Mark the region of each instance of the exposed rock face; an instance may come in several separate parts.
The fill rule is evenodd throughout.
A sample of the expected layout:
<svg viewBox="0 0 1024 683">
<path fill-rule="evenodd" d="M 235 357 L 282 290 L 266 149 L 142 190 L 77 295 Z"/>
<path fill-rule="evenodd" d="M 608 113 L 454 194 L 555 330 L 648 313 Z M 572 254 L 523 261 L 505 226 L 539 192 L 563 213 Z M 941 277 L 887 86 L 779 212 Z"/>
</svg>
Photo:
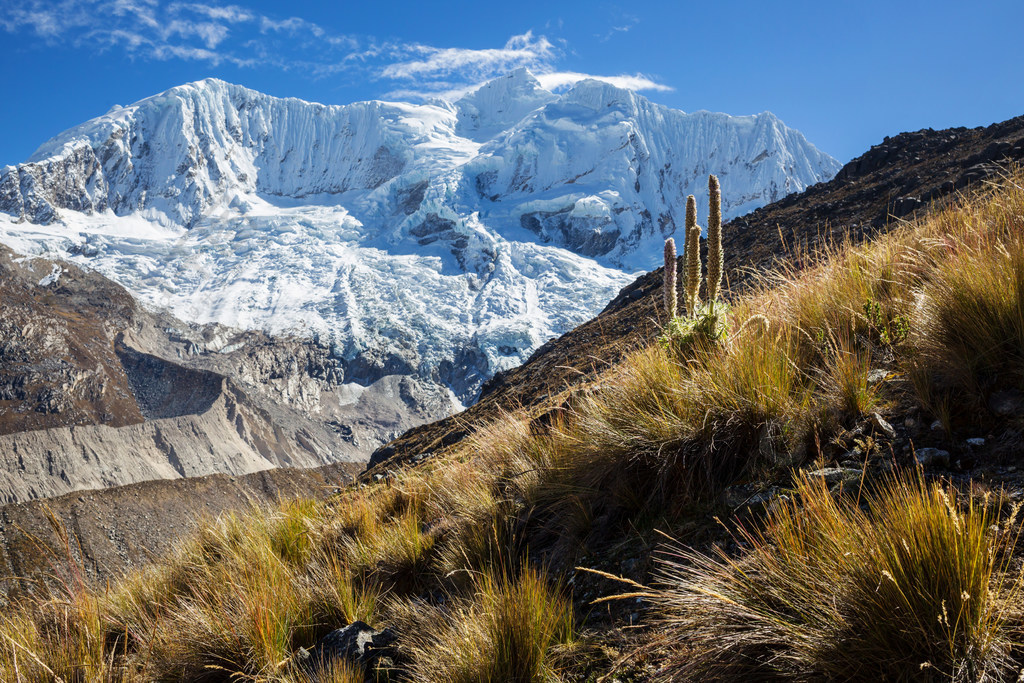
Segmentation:
<svg viewBox="0 0 1024 683">
<path fill-rule="evenodd" d="M 0 294 L 3 308 L 0 312 L 0 434 L 56 426 L 100 423 L 115 426 L 129 425 L 143 420 L 112 344 L 112 335 L 131 320 L 134 302 L 124 290 L 100 276 L 43 260 L 16 260 L 9 250 L 0 247 Z"/>
<path fill-rule="evenodd" d="M 217 326 L 193 326 L 142 310 L 122 288 L 100 276 L 65 263 L 19 258 L 0 246 L 0 288 L 5 314 L 0 321 L 0 502 L 9 503 L 155 479 L 177 479 L 219 473 L 239 475 L 277 467 L 312 467 L 339 461 L 362 460 L 374 448 L 413 425 L 449 414 L 449 398 L 412 376 L 393 373 L 394 368 L 345 361 L 311 340 L 279 339 Z"/>
<path fill-rule="evenodd" d="M 288 433 L 252 404 L 242 392 L 222 377 L 203 412 L 165 417 L 123 427 L 100 425 L 49 428 L 0 436 L 0 502 L 7 503 L 59 495 L 76 490 L 101 488 L 157 479 L 185 478 L 217 473 L 240 475 L 280 466 L 306 467 L 328 463 L 334 460 L 330 442 L 307 431 Z M 187 393 L 188 384 L 179 387 Z"/>
<path fill-rule="evenodd" d="M 789 254 L 812 251 L 819 246 L 848 234 L 855 240 L 865 239 L 929 206 L 955 198 L 957 192 L 976 186 L 996 174 L 1007 164 L 1024 162 L 1024 116 L 985 127 L 938 130 L 926 129 L 890 137 L 845 165 L 834 178 L 736 219 L 722 235 L 729 267 L 762 268 L 770 266 L 774 260 Z"/>
</svg>

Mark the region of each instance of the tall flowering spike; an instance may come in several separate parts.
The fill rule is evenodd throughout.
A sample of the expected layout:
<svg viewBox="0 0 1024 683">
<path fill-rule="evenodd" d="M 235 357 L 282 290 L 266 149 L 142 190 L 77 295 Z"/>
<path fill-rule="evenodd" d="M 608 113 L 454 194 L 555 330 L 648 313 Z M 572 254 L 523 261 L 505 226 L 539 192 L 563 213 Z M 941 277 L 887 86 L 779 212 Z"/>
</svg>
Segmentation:
<svg viewBox="0 0 1024 683">
<path fill-rule="evenodd" d="M 677 316 L 677 301 L 678 297 L 677 292 L 676 278 L 677 272 L 677 257 L 674 239 L 670 237 L 665 241 L 664 250 L 664 269 L 663 286 L 664 304 L 670 321 Z"/>
<path fill-rule="evenodd" d="M 699 291 L 701 279 L 701 263 L 699 249 L 701 231 L 696 222 L 696 201 L 694 195 L 689 195 L 687 199 L 686 218 L 686 272 L 685 293 L 687 312 L 690 316 L 696 315 L 698 304 Z"/>
<path fill-rule="evenodd" d="M 696 315 L 700 304 L 699 293 L 702 277 L 702 266 L 700 256 L 700 242 L 701 230 L 700 226 L 694 226 L 689 232 L 687 249 L 688 257 L 686 266 L 687 270 L 688 289 L 686 294 L 687 302 L 687 312 L 691 317 Z"/>
<path fill-rule="evenodd" d="M 721 227 L 721 197 L 719 181 L 715 175 L 709 175 L 709 196 L 710 202 L 707 232 L 707 298 L 712 307 L 716 302 L 721 284 L 724 262 Z"/>
</svg>

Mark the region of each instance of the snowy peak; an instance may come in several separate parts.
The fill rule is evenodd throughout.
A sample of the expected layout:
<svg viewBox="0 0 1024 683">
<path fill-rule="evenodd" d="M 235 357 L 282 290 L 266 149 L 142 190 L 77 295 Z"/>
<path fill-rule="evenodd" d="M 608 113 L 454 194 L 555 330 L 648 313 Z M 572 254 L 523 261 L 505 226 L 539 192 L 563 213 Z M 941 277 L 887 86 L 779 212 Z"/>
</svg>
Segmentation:
<svg viewBox="0 0 1024 683">
<path fill-rule="evenodd" d="M 574 84 L 561 98 L 564 103 L 579 105 L 595 111 L 601 111 L 607 108 L 614 108 L 624 111 L 634 111 L 637 107 L 637 101 L 649 102 L 647 100 L 633 91 L 619 87 L 605 81 L 594 79 L 585 79 Z"/>
<path fill-rule="evenodd" d="M 456 102 L 459 123 L 458 130 L 459 134 L 477 141 L 484 141 L 511 127 L 535 110 L 556 99 L 554 94 L 542 88 L 538 80 L 524 67 L 485 84 Z"/>
<path fill-rule="evenodd" d="M 341 106 L 327 106 L 294 99 L 275 98 L 212 78 L 176 87 L 73 128 L 44 144 L 21 170 L 30 177 L 59 175 L 89 179 L 73 199 L 46 191 L 32 180 L 37 195 L 24 202 L 32 220 L 48 223 L 60 208 L 90 211 L 110 210 L 119 215 L 140 212 L 164 225 L 193 226 L 201 216 L 243 195 L 255 193 L 295 198 L 377 188 L 428 155 L 430 165 L 444 160 L 437 142 L 454 139 L 454 112 L 436 106 L 395 104 L 373 101 Z M 476 150 L 472 145 L 456 145 L 448 152 L 459 160 Z"/>
<path fill-rule="evenodd" d="M 771 114 L 737 117 L 702 111 L 689 114 L 653 103 L 638 94 L 595 80 L 583 80 L 559 95 L 546 91 L 528 71 L 520 70 L 486 84 L 454 103 L 416 104 L 374 101 L 330 106 L 271 96 L 214 79 L 187 84 L 99 116 L 46 142 L 26 164 L 0 169 L 0 239 L 22 252 L 50 254 L 98 270 L 153 306 L 168 308 L 181 319 L 318 338 L 358 377 L 415 376 L 468 403 L 488 376 L 523 362 L 540 344 L 592 317 L 639 271 L 660 262 L 663 239 L 678 231 L 687 194 L 695 194 L 705 215 L 707 174 L 716 173 L 722 184 L 725 218 L 736 216 L 831 177 L 840 166 Z"/>
<path fill-rule="evenodd" d="M 596 80 L 585 80 L 482 147 L 482 154 L 465 166 L 493 222 L 517 223 L 545 243 L 552 243 L 625 269 L 648 269 L 657 263 L 663 238 L 673 235 L 681 221 L 687 194 L 695 195 L 703 212 L 707 206 L 707 175 L 714 172 L 722 182 L 724 218 L 733 218 L 835 174 L 839 163 L 815 148 L 797 131 L 787 128 L 772 114 L 738 117 L 704 111 L 689 114 L 659 105 L 633 92 Z"/>
</svg>

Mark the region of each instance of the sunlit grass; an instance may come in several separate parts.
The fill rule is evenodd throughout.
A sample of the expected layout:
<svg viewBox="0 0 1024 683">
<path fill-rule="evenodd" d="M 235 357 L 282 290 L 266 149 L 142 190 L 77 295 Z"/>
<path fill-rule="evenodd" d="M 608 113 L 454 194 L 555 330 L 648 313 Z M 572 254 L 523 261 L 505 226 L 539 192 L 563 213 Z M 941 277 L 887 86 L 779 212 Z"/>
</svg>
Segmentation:
<svg viewBox="0 0 1024 683">
<path fill-rule="evenodd" d="M 663 680 L 761 680 L 772 677 L 797 680 L 1001 680 L 1010 672 L 1019 616 L 1020 577 L 1011 570 L 1011 551 L 1021 530 L 1015 513 L 997 531 L 992 507 L 976 500 L 959 501 L 955 489 L 916 478 L 895 478 L 879 487 L 866 512 L 852 498 L 836 499 L 820 480 L 799 479 L 795 498 L 769 513 L 765 530 L 740 530 L 737 540 L 747 549 L 736 558 L 721 550 L 711 557 L 683 549 L 663 557 L 662 589 L 655 598 L 669 654 Z"/>
<path fill-rule="evenodd" d="M 709 512 L 724 488 L 738 482 L 790 483 L 795 470 L 818 457 L 821 442 L 871 413 L 914 402 L 951 429 L 986 424 L 992 392 L 1024 389 L 1024 192 L 1017 174 L 1000 186 L 957 207 L 945 208 L 863 246 L 835 245 L 822 263 L 803 272 L 776 272 L 724 308 L 721 339 L 667 350 L 656 344 L 635 351 L 542 421 L 526 410 L 504 414 L 445 455 L 376 485 L 356 485 L 328 502 L 295 501 L 207 520 L 165 558 L 102 591 L 90 591 L 74 572 L 0 616 L 0 681 L 305 680 L 292 661 L 296 650 L 355 620 L 396 627 L 409 658 L 390 680 L 560 680 L 573 666 L 571 654 L 580 641 L 568 592 L 555 572 L 578 556 Z M 1019 585 L 1007 566 L 1006 537 L 993 537 L 994 512 L 977 501 L 957 501 L 951 490 L 904 478 L 883 487 L 867 512 L 802 479 L 796 496 L 770 514 L 766 530 L 741 533 L 742 554 L 708 557 L 690 553 L 668 569 L 671 582 L 661 606 L 671 643 L 665 676 L 835 678 L 963 679 L 999 678 L 1013 656 L 1010 620 Z M 336 662 L 322 680 L 360 680 L 369 673 Z M 897 394 L 868 379 L 878 367 L 905 381 Z"/>
<path fill-rule="evenodd" d="M 560 648 L 568 648 L 576 635 L 572 605 L 549 580 L 545 574 L 532 569 L 527 569 L 510 577 L 506 572 L 485 572 L 475 581 L 472 599 L 456 599 L 453 605 L 438 608 L 408 603 L 401 608 L 402 618 L 408 624 L 430 623 L 430 628 L 407 628 L 414 636 L 406 643 L 411 660 L 411 679 L 452 683 L 540 683 L 558 679 Z"/>
</svg>

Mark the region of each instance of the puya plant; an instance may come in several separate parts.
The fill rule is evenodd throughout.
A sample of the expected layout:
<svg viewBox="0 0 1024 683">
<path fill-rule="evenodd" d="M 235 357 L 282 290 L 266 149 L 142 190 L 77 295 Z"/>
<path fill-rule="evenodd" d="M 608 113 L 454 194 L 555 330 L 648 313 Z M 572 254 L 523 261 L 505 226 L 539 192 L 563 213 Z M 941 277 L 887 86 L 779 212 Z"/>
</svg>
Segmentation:
<svg viewBox="0 0 1024 683">
<path fill-rule="evenodd" d="M 678 307 L 676 249 L 674 239 L 669 237 L 665 243 L 665 263 L 663 285 L 663 296 L 668 320 L 658 341 L 668 349 L 681 354 L 696 343 L 714 344 L 725 338 L 727 305 L 719 301 L 724 261 L 721 226 L 721 193 L 717 176 L 709 175 L 709 197 L 710 201 L 707 236 L 706 281 L 702 276 L 702 265 L 700 255 L 700 243 L 701 229 L 696 220 L 696 201 L 693 195 L 687 196 L 682 286 L 684 314 L 679 316 Z M 699 293 L 704 279 L 706 301 L 701 301 Z"/>
</svg>

